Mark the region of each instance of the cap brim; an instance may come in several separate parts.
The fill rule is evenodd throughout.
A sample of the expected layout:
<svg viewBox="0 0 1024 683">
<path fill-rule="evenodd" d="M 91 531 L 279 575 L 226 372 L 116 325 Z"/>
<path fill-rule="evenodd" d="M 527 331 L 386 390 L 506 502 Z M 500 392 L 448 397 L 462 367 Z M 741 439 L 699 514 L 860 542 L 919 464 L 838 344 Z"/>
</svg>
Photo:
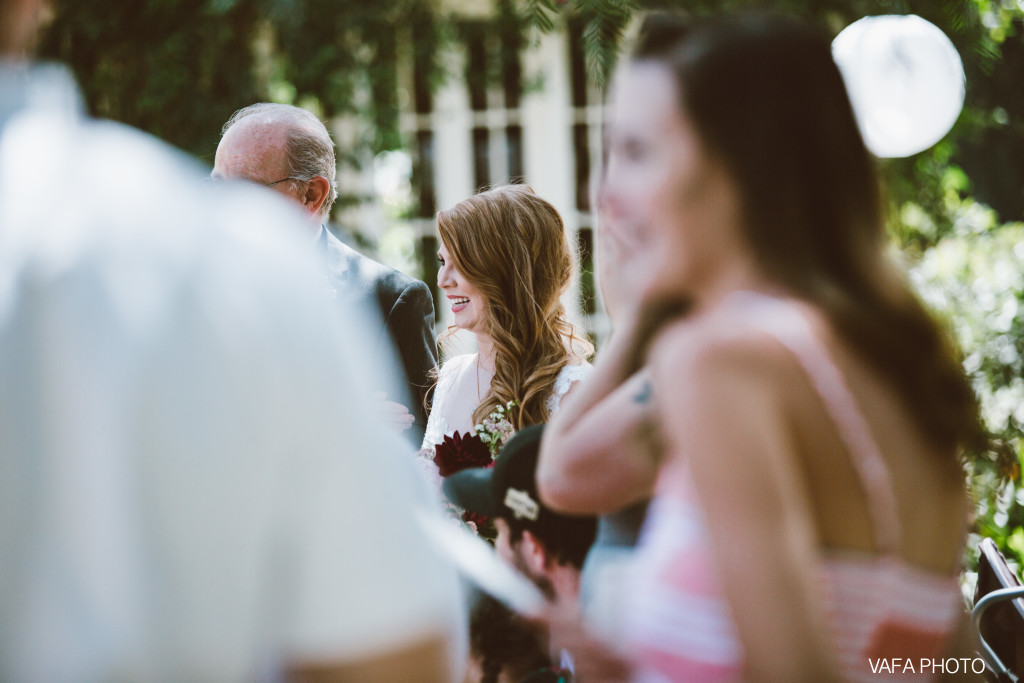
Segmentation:
<svg viewBox="0 0 1024 683">
<path fill-rule="evenodd" d="M 492 482 L 493 468 L 473 468 L 458 472 L 445 478 L 443 482 L 443 490 L 445 495 L 451 502 L 468 511 L 492 517 L 497 516 L 500 511 L 499 507 L 493 496 L 492 489 Z"/>
</svg>

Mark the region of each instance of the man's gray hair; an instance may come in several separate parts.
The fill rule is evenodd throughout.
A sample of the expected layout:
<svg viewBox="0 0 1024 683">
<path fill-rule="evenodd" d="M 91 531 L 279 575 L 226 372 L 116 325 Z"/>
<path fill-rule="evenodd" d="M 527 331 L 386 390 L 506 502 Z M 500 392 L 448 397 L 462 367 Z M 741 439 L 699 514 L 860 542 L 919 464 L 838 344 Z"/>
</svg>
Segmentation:
<svg viewBox="0 0 1024 683">
<path fill-rule="evenodd" d="M 257 103 L 236 111 L 223 126 L 221 133 L 222 137 L 233 125 L 246 118 L 257 116 L 262 124 L 286 124 L 286 148 L 289 164 L 288 175 L 307 181 L 318 175 L 327 179 L 330 185 L 328 197 L 321 208 L 320 215 L 327 217 L 337 196 L 336 171 L 336 160 L 333 141 L 328 130 L 321 120 L 309 111 L 290 105 L 274 103 Z"/>
</svg>

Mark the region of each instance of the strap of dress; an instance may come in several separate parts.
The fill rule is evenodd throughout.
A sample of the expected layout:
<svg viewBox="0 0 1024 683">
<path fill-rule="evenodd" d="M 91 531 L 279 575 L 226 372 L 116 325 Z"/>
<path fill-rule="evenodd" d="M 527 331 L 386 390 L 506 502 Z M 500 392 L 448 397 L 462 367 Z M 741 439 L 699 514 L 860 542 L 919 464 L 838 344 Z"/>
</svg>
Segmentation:
<svg viewBox="0 0 1024 683">
<path fill-rule="evenodd" d="M 816 337 L 808 320 L 797 307 L 783 300 L 757 294 L 743 293 L 743 299 L 751 298 L 750 311 L 744 311 L 745 317 L 759 329 L 771 335 L 791 351 L 805 370 L 837 428 L 840 436 L 851 456 L 865 493 L 876 541 L 882 555 L 895 555 L 900 551 L 901 533 L 897 502 L 888 470 L 877 443 L 855 397 L 849 389 L 845 379 L 823 343 Z"/>
<path fill-rule="evenodd" d="M 568 364 L 562 367 L 555 381 L 551 394 L 546 401 L 546 405 L 549 415 L 553 415 L 559 409 L 561 400 L 574 384 L 584 378 L 593 368 L 589 363 L 581 363 L 579 364 Z"/>
</svg>

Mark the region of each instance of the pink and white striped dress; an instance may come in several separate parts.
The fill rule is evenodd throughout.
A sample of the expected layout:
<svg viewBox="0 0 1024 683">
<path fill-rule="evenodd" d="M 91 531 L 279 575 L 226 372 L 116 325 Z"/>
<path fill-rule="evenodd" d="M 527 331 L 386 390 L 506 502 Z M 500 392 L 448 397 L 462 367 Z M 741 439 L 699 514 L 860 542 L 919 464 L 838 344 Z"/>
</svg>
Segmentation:
<svg viewBox="0 0 1024 683">
<path fill-rule="evenodd" d="M 744 319 L 781 341 L 799 360 L 840 432 L 863 485 L 879 551 L 877 555 L 846 552 L 825 555 L 818 576 L 832 632 L 832 648 L 846 681 L 927 680 L 919 674 L 873 673 L 871 663 L 883 658 L 940 659 L 964 607 L 955 575 L 937 574 L 908 564 L 899 554 L 901 532 L 895 498 L 888 471 L 866 421 L 839 370 L 796 306 L 759 294 L 745 293 L 734 296 L 735 304 L 744 306 Z M 744 673 L 743 649 L 735 628 L 731 608 L 718 582 L 709 538 L 685 464 L 676 459 L 662 470 L 635 556 L 626 627 L 638 672 L 633 680 L 639 683 L 738 680 Z"/>
</svg>

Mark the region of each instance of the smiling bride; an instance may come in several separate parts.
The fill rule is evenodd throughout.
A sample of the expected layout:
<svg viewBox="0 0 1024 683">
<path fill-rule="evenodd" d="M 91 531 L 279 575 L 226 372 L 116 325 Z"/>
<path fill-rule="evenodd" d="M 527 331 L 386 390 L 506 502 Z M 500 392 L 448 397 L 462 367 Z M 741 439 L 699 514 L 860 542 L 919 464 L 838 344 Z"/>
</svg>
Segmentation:
<svg viewBox="0 0 1024 683">
<path fill-rule="evenodd" d="M 587 340 L 577 335 L 560 300 L 576 273 L 561 217 L 554 207 L 525 185 L 509 185 L 478 194 L 436 215 L 440 239 L 438 285 L 449 302 L 454 318 L 454 329 L 464 329 L 474 334 L 479 352 L 451 357 L 441 366 L 421 452 L 431 468 L 439 467 L 445 477 L 454 470 L 450 464 L 439 462 L 435 448 L 455 436 L 457 444 L 477 433 L 477 425 L 492 426 L 498 416 L 505 433 L 547 421 L 571 387 L 592 369 L 587 360 L 594 350 Z M 467 461 L 459 467 L 485 464 Z"/>
</svg>

